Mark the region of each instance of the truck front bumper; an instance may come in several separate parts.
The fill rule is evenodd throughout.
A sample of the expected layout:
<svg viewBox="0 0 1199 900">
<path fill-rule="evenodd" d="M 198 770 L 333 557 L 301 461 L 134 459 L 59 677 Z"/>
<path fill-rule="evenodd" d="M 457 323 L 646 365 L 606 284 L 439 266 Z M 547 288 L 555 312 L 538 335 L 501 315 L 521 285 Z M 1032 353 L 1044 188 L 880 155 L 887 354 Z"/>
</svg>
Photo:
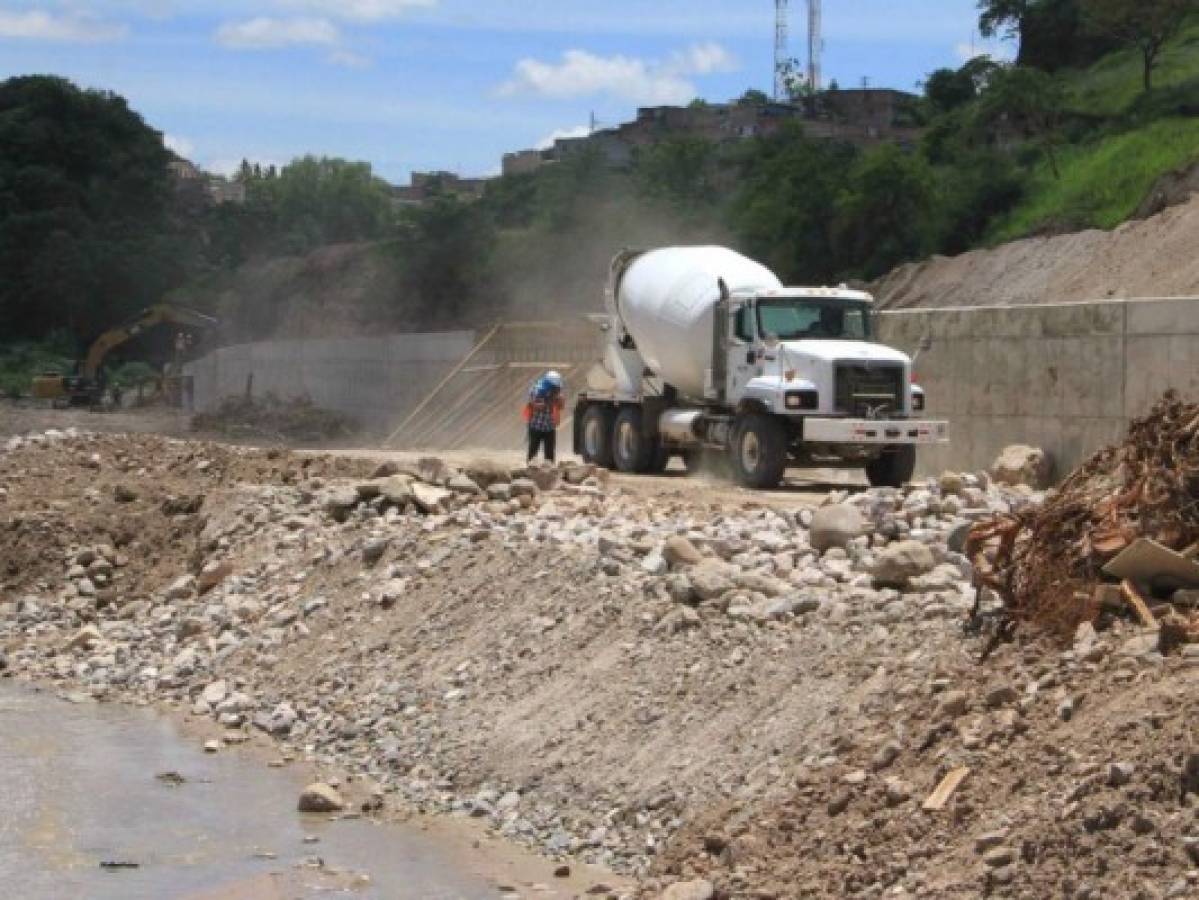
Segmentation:
<svg viewBox="0 0 1199 900">
<path fill-rule="evenodd" d="M 949 443 L 949 427 L 947 421 L 911 420 L 875 420 L 828 418 L 805 418 L 803 422 L 803 441 L 809 443 L 836 444 L 850 444 L 917 445 Z"/>
</svg>

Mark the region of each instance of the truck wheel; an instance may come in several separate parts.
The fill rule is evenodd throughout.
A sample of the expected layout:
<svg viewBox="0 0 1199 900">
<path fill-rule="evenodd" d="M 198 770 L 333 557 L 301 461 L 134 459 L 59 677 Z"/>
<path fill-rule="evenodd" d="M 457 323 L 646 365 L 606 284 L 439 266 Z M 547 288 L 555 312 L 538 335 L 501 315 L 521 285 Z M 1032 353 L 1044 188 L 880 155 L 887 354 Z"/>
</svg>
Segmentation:
<svg viewBox="0 0 1199 900">
<path fill-rule="evenodd" d="M 611 469 L 614 463 L 612 454 L 613 444 L 612 438 L 613 414 L 609 407 L 597 404 L 587 406 L 582 418 L 581 429 L 581 455 L 585 462 L 605 468 Z"/>
<path fill-rule="evenodd" d="M 663 474 L 666 470 L 668 466 L 672 455 L 668 449 L 659 442 L 655 446 L 648 466 L 646 472 L 653 474 Z"/>
<path fill-rule="evenodd" d="M 899 488 L 909 482 L 913 476 L 916 462 L 916 449 L 913 444 L 885 449 L 881 455 L 867 463 L 865 470 L 870 486 Z"/>
<path fill-rule="evenodd" d="M 744 416 L 738 423 L 735 429 L 730 455 L 734 473 L 738 481 L 745 486 L 757 489 L 771 489 L 779 485 L 786 467 L 787 457 L 787 436 L 785 426 L 773 417 L 759 413 L 751 413 Z"/>
<path fill-rule="evenodd" d="M 655 449 L 654 443 L 643 434 L 642 427 L 642 409 L 636 406 L 624 406 L 617 415 L 612 433 L 612 454 L 616 468 L 621 472 L 632 473 L 642 473 L 648 470 L 652 462 Z"/>
</svg>

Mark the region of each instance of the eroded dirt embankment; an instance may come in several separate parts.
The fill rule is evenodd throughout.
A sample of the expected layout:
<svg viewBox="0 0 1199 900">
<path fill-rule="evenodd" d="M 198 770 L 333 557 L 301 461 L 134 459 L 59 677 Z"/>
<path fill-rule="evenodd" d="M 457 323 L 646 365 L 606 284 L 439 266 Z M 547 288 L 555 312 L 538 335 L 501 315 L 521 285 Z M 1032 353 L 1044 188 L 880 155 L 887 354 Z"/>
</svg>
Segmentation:
<svg viewBox="0 0 1199 900">
<path fill-rule="evenodd" d="M 1199 675 L 1192 658 L 1164 657 L 1119 618 L 1071 648 L 1006 643 L 980 666 L 981 638 L 962 633 L 974 599 L 969 563 L 955 550 L 969 521 L 1038 500 L 1035 495 L 999 490 L 977 475 L 949 476 L 900 491 L 878 490 L 831 497 L 823 510 L 706 497 L 703 481 L 657 494 L 635 494 L 586 467 L 513 472 L 490 461 L 457 473 L 433 461 L 412 468 L 153 437 L 55 434 L 9 442 L 0 456 L 0 648 L 9 671 L 113 700 L 165 704 L 238 740 L 269 734 L 285 752 L 360 774 L 365 805 L 468 815 L 549 855 L 588 861 L 640 876 L 650 896 L 678 880 L 706 878 L 695 897 L 879 896 L 885 891 L 931 896 L 1185 896 L 1199 885 L 1199 806 L 1179 788 L 1185 750 L 1194 749 Z M 970 773 L 939 810 L 921 804 L 948 772 L 961 766 Z"/>
<path fill-rule="evenodd" d="M 1160 297 L 1197 297 L 1199 291 L 1199 194 L 1183 204 L 1168 208 L 1149 219 L 1128 221 L 1111 232 L 1091 230 L 1066 235 L 1022 239 L 991 249 L 903 265 L 873 285 L 880 308 L 891 309 L 1034 304 Z"/>
</svg>

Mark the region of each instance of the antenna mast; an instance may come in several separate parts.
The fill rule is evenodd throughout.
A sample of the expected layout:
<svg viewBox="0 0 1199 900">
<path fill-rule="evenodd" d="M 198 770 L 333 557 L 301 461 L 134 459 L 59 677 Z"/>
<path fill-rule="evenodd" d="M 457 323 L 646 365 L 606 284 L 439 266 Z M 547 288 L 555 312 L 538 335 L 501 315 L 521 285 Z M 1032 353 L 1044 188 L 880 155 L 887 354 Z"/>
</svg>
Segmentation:
<svg viewBox="0 0 1199 900">
<path fill-rule="evenodd" d="M 821 90 L 821 57 L 823 48 L 822 29 L 822 17 L 821 0 L 808 0 L 808 11 L 809 15 L 808 30 L 808 85 L 813 92 Z"/>
<path fill-rule="evenodd" d="M 784 70 L 788 60 L 788 10 L 789 0 L 775 0 L 776 12 L 775 46 L 774 57 L 774 99 L 779 101 L 786 100 L 788 93 Z"/>
</svg>

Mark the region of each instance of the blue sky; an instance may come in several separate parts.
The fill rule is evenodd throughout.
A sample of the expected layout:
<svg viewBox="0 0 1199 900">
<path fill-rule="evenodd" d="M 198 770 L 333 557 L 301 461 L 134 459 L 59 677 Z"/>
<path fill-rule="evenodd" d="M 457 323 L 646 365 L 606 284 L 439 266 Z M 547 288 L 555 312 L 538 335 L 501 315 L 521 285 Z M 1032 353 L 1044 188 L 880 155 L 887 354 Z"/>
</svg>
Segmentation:
<svg viewBox="0 0 1199 900">
<path fill-rule="evenodd" d="M 628 120 L 639 105 L 729 99 L 752 87 L 770 90 L 774 11 L 772 0 L 600 0 L 164 0 L 0 0 L 0 76 L 47 72 L 120 93 L 183 154 L 209 169 L 228 170 L 243 158 L 279 164 L 306 152 L 369 160 L 382 177 L 404 184 L 411 170 L 448 169 L 470 175 L 494 174 L 503 153 L 584 128 L 592 112 L 603 125 Z M 825 0 L 825 77 L 848 87 L 862 82 L 911 90 L 933 68 L 960 65 L 972 46 L 1010 56 L 1011 46 L 986 46 L 975 37 L 975 0 Z M 806 43 L 806 3 L 792 0 L 791 50 L 798 57 Z"/>
</svg>

